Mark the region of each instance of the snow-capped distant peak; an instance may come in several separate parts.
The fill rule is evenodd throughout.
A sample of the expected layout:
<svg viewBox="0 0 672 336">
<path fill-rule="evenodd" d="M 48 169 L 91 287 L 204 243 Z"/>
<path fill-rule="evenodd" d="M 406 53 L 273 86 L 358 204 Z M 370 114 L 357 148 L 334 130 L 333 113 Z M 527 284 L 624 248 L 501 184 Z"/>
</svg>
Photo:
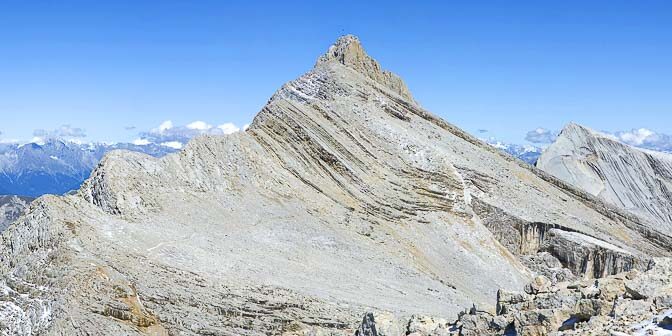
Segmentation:
<svg viewBox="0 0 672 336">
<path fill-rule="evenodd" d="M 34 137 L 27 143 L 31 144 L 30 143 L 36 144 L 40 146 L 44 146 L 46 143 L 45 139 L 41 137 Z"/>
</svg>

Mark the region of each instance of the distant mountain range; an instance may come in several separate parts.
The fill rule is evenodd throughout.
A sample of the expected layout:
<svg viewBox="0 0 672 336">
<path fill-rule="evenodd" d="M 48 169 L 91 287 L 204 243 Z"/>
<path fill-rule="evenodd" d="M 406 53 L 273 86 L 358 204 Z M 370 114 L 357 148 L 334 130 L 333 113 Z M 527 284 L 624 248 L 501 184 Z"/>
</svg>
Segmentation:
<svg viewBox="0 0 672 336">
<path fill-rule="evenodd" d="M 32 202 L 33 198 L 28 197 L 10 196 L 0 196 L 0 232 L 5 230 L 6 227 L 15 220 L 22 215 L 27 206 Z"/>
<path fill-rule="evenodd" d="M 92 143 L 84 144 L 54 139 L 43 143 L 13 144 L 0 144 L 0 195 L 16 195 L 36 197 L 46 194 L 62 194 L 78 188 L 91 172 L 106 153 L 113 150 L 122 149 L 145 153 L 157 157 L 176 151 L 176 149 L 156 144 L 138 145 L 127 143 L 108 144 L 100 143 Z"/>
<path fill-rule="evenodd" d="M 533 166 L 542 153 L 543 152 L 543 148 L 531 145 L 523 145 L 503 143 L 504 142 L 493 140 L 485 140 L 488 144 L 517 158 Z"/>
<path fill-rule="evenodd" d="M 18 195 L 32 197 L 38 197 L 45 194 L 63 194 L 79 188 L 83 181 L 88 178 L 91 172 L 106 153 L 120 149 L 144 153 L 156 157 L 160 157 L 176 151 L 192 137 L 202 133 L 196 132 L 187 132 L 181 139 L 180 146 L 168 146 L 173 142 L 166 142 L 161 144 L 147 141 L 140 144 L 128 143 L 117 143 L 113 144 L 99 143 L 80 143 L 59 139 L 52 139 L 39 143 L 18 144 L 14 143 L 0 143 L 0 195 Z M 529 144 L 522 145 L 503 142 L 492 138 L 482 140 L 490 145 L 515 157 L 531 165 L 535 165 L 545 148 Z M 638 147 L 652 149 L 652 145 L 648 142 L 644 142 Z M 658 151 L 669 152 L 669 148 L 659 146 Z"/>
<path fill-rule="evenodd" d="M 616 133 L 600 132 L 602 137 L 610 139 L 613 141 L 618 141 L 627 145 L 641 149 L 664 153 L 672 153 L 672 137 L 664 134 L 654 133 L 645 129 L 641 129 L 628 132 L 614 132 Z M 529 144 L 522 145 L 502 142 L 493 138 L 482 140 L 494 147 L 511 155 L 531 165 L 535 165 L 546 148 Z"/>
</svg>

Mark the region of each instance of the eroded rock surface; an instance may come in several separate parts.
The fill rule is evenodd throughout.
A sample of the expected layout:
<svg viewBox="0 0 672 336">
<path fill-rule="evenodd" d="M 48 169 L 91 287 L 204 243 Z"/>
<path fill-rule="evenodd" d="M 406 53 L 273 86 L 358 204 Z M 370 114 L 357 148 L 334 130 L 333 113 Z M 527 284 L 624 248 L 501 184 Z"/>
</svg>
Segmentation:
<svg viewBox="0 0 672 336">
<path fill-rule="evenodd" d="M 559 283 L 554 286 L 545 287 L 545 290 L 532 292 L 517 292 L 499 291 L 497 298 L 497 314 L 478 312 L 463 314 L 455 325 L 456 335 L 500 335 L 505 334 L 525 336 L 551 335 L 666 335 L 670 330 L 667 322 L 672 314 L 669 298 L 672 290 L 672 261 L 668 259 L 656 259 L 652 264 L 650 269 L 644 272 L 632 271 L 597 279 Z M 535 281 L 529 287 L 537 286 L 539 281 Z"/>
</svg>

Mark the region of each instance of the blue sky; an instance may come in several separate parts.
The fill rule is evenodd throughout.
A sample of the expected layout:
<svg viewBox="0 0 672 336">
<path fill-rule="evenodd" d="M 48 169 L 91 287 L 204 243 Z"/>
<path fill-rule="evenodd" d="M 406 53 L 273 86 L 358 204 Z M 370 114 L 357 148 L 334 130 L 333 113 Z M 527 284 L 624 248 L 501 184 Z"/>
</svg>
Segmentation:
<svg viewBox="0 0 672 336">
<path fill-rule="evenodd" d="M 614 131 L 645 127 L 664 133 L 672 133 L 672 2 L 666 1 L 379 1 L 159 1 L 26 1 L 5 0 L 0 2 L 0 135 L 3 139 L 30 139 L 35 129 L 54 130 L 65 124 L 84 129 L 88 140 L 125 141 L 170 119 L 177 126 L 200 120 L 215 125 L 231 122 L 240 125 L 248 123 L 277 88 L 311 68 L 317 58 L 340 34 L 351 33 L 359 36 L 368 52 L 387 68 L 403 77 L 422 106 L 469 131 L 489 130 L 488 134 L 510 142 L 521 142 L 528 131 L 540 126 L 557 130 L 568 121 L 575 121 L 597 129 Z"/>
</svg>

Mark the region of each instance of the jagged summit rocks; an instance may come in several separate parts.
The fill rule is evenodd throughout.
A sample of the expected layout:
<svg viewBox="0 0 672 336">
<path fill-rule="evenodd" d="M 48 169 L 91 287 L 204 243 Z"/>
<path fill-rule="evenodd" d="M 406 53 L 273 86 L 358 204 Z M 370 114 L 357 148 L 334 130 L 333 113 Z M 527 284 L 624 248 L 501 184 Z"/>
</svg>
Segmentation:
<svg viewBox="0 0 672 336">
<path fill-rule="evenodd" d="M 544 151 L 537 163 L 537 167 L 572 185 L 645 219 L 649 222 L 652 229 L 672 232 L 672 155 L 640 149 L 624 144 L 609 136 L 571 122 L 564 128 L 555 142 Z"/>
<path fill-rule="evenodd" d="M 498 290 L 522 290 L 537 274 L 544 274 L 551 282 L 598 277 L 645 267 L 652 256 L 669 256 L 670 242 L 646 229 L 636 220 L 612 211 L 605 204 L 499 152 L 418 106 L 397 77 L 381 69 L 350 36 L 334 44 L 310 72 L 282 86 L 260 111 L 247 131 L 221 137 L 205 136 L 192 140 L 182 151 L 159 159 L 122 150 L 108 154 L 75 196 L 41 198 L 32 203 L 31 210 L 0 235 L 0 277 L 11 291 L 29 294 L 0 305 L 0 314 L 16 322 L 3 330 L 17 334 L 169 335 L 355 334 L 366 311 L 385 312 L 390 326 L 412 315 L 435 316 L 424 320 L 442 324 L 474 304 L 481 311 L 494 311 Z M 420 319 L 414 328 L 423 329 Z"/>
<path fill-rule="evenodd" d="M 359 38 L 353 35 L 346 35 L 339 38 L 328 50 L 325 54 L 318 59 L 317 66 L 327 62 L 335 61 L 371 78 L 378 83 L 387 87 L 409 101 L 414 101 L 411 94 L 403 80 L 396 75 L 388 71 L 382 69 L 378 62 L 369 56 L 364 50 L 360 42 Z"/>
</svg>

